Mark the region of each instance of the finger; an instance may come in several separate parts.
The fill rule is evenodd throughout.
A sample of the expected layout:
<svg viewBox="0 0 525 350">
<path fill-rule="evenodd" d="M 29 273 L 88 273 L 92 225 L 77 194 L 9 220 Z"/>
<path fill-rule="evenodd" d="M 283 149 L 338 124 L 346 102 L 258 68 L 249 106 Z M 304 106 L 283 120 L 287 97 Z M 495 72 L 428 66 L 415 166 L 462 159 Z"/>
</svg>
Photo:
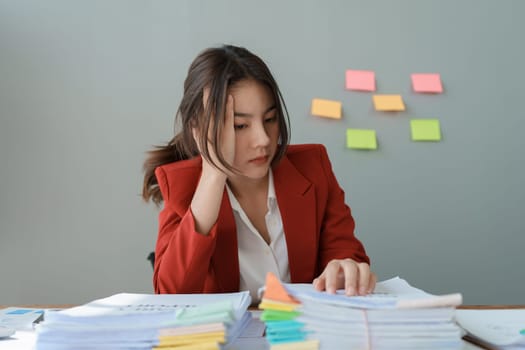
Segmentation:
<svg viewBox="0 0 525 350">
<path fill-rule="evenodd" d="M 326 291 L 331 294 L 335 294 L 337 289 L 337 280 L 339 272 L 341 268 L 339 260 L 332 260 L 326 267 L 323 273 L 325 280 L 324 282 Z"/>
<path fill-rule="evenodd" d="M 325 290 L 325 279 L 324 275 L 320 275 L 318 278 L 314 279 L 313 284 L 315 290 L 320 291 L 321 291 Z"/>
<path fill-rule="evenodd" d="M 228 95 L 226 104 L 225 115 L 225 125 L 229 127 L 230 125 L 233 129 L 234 113 L 234 102 L 233 97 L 232 95 Z"/>
<path fill-rule="evenodd" d="M 224 127 L 223 131 L 221 151 L 225 161 L 231 165 L 233 165 L 235 158 L 235 142 L 234 111 L 234 99 L 232 95 L 228 95 L 226 103 L 224 118 Z"/>
<path fill-rule="evenodd" d="M 364 263 L 359 263 L 357 266 L 359 270 L 358 285 L 358 289 L 359 295 L 366 295 L 368 291 L 369 286 L 370 274 L 370 268 L 368 264 Z"/>
<path fill-rule="evenodd" d="M 368 294 L 374 293 L 373 292 L 374 290 L 377 282 L 377 278 L 375 274 L 373 273 L 371 273 L 371 276 L 369 282 L 368 290 Z"/>
<path fill-rule="evenodd" d="M 344 282 L 345 294 L 349 296 L 357 295 L 357 286 L 359 271 L 357 265 L 352 259 L 346 259 L 342 261 L 341 265 L 343 269 L 344 273 Z"/>
</svg>

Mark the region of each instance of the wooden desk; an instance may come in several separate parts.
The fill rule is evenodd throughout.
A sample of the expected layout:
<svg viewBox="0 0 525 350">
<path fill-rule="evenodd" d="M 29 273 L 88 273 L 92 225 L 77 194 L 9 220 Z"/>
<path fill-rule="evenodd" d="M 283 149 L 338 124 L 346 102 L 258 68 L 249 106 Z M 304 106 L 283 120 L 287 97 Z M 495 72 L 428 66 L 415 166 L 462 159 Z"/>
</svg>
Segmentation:
<svg viewBox="0 0 525 350">
<path fill-rule="evenodd" d="M 462 305 L 456 308 L 459 309 L 478 309 L 482 310 L 499 309 L 525 309 L 525 305 Z"/>
<path fill-rule="evenodd" d="M 509 309 L 525 309 L 525 305 L 462 305 L 456 308 L 458 309 L 469 310 L 488 310 Z M 477 346 L 482 349 L 489 350 L 496 350 L 496 349 L 485 344 L 481 343 L 477 340 L 467 335 L 463 337 L 464 340 Z"/>
</svg>

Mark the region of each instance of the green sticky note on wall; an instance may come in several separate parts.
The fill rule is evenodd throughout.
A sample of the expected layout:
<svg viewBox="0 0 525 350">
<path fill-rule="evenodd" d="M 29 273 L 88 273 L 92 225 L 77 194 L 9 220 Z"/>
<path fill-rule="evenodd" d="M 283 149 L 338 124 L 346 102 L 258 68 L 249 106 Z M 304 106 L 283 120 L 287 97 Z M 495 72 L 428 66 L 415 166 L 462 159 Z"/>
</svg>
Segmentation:
<svg viewBox="0 0 525 350">
<path fill-rule="evenodd" d="M 367 129 L 354 129 L 348 128 L 346 134 L 347 148 L 360 149 L 377 149 L 377 145 L 376 134 L 375 130 Z"/>
<path fill-rule="evenodd" d="M 440 121 L 436 119 L 413 119 L 410 121 L 412 141 L 441 141 Z"/>
</svg>

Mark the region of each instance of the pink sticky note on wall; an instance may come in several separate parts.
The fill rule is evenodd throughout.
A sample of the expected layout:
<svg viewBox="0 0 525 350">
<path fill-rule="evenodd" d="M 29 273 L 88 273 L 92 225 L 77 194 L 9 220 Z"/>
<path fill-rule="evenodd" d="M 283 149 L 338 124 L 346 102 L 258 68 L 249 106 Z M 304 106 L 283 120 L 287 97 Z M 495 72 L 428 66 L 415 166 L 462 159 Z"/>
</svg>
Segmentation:
<svg viewBox="0 0 525 350">
<path fill-rule="evenodd" d="M 413 90 L 420 93 L 442 93 L 443 91 L 440 75 L 438 74 L 427 74 L 420 73 L 416 74 L 411 75 Z"/>
<path fill-rule="evenodd" d="M 346 70 L 346 89 L 350 90 L 369 91 L 376 91 L 375 78 L 375 72 L 371 71 L 357 70 Z"/>
</svg>

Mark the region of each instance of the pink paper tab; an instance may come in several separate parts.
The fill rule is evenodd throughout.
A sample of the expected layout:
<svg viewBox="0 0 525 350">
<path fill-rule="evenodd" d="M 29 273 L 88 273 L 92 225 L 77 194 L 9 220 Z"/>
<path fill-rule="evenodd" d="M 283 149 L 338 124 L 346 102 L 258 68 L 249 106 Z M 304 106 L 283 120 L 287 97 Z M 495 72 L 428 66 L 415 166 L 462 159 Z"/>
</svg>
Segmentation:
<svg viewBox="0 0 525 350">
<path fill-rule="evenodd" d="M 411 75 L 413 90 L 420 93 L 442 93 L 443 89 L 440 76 L 439 74 L 426 74 L 421 73 L 417 74 L 413 74 Z"/>
<path fill-rule="evenodd" d="M 376 91 L 375 76 L 375 72 L 371 71 L 357 70 L 346 70 L 346 89 L 350 90 L 369 91 Z"/>
</svg>

